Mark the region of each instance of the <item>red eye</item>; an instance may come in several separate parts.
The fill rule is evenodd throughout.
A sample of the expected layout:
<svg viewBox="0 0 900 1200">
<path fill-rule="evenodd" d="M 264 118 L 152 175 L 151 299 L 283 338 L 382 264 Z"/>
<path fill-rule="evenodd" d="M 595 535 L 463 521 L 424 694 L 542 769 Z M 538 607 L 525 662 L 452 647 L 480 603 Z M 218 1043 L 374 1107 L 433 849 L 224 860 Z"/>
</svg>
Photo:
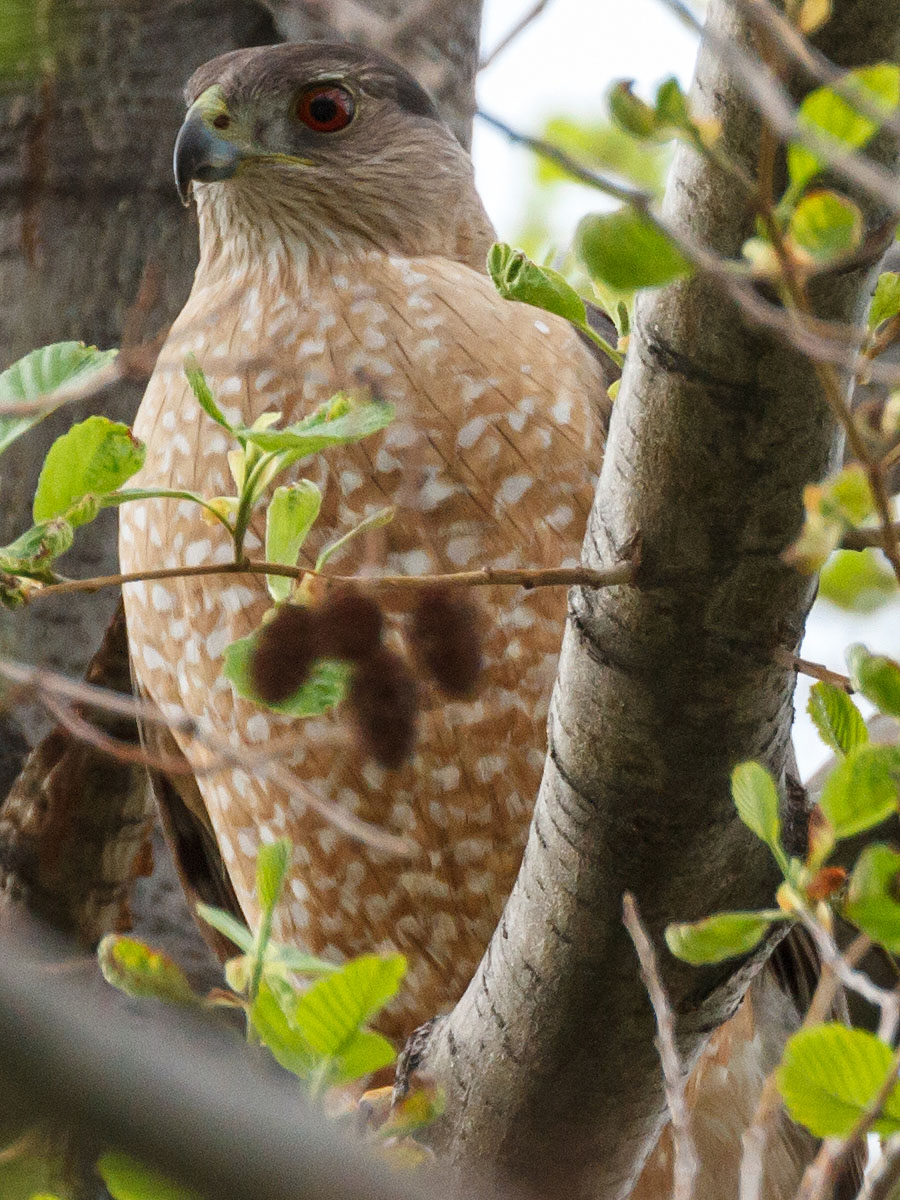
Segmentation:
<svg viewBox="0 0 900 1200">
<path fill-rule="evenodd" d="M 301 94 L 296 103 L 295 114 L 300 121 L 311 129 L 318 132 L 334 132 L 345 128 L 353 118 L 355 107 L 352 95 L 340 86 L 326 84 L 313 87 Z"/>
</svg>

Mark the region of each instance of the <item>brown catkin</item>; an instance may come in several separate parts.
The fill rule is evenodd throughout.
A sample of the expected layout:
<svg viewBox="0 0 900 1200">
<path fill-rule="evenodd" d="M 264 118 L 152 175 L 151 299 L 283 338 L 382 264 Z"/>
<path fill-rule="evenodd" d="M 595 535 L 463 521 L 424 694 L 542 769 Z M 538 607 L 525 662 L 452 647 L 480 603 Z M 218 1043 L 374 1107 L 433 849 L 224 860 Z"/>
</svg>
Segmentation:
<svg viewBox="0 0 900 1200">
<path fill-rule="evenodd" d="M 382 611 L 376 600 L 349 586 L 341 586 L 330 591 L 319 611 L 321 635 L 321 652 L 324 656 L 359 662 L 369 657 L 380 645 L 384 624 Z"/>
<path fill-rule="evenodd" d="M 376 651 L 356 667 L 351 681 L 348 699 L 363 746 L 381 766 L 390 769 L 399 768 L 412 752 L 416 738 L 418 699 L 416 683 L 405 659 L 397 653 L 384 647 L 378 647 Z"/>
<path fill-rule="evenodd" d="M 449 697 L 462 698 L 472 695 L 482 664 L 482 656 L 477 609 L 468 597 L 452 589 L 435 587 L 424 590 L 415 609 L 410 630 L 410 643 L 417 660 Z"/>
<path fill-rule="evenodd" d="M 254 690 L 261 700 L 268 704 L 282 703 L 301 687 L 308 675 L 313 662 L 320 656 L 320 627 L 318 613 L 310 608 L 288 603 L 283 605 L 275 615 L 260 631 L 249 664 L 250 681 Z"/>
</svg>

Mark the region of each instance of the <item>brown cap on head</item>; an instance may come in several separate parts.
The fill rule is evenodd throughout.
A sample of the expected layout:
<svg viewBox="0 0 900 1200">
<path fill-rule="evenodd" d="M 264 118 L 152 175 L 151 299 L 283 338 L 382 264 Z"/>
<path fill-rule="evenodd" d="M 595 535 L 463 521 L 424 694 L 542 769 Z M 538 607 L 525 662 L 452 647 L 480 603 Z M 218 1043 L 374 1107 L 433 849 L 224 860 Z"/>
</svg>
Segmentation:
<svg viewBox="0 0 900 1200">
<path fill-rule="evenodd" d="M 189 106 L 208 88 L 218 84 L 228 100 L 246 100 L 262 94 L 291 89 L 303 84 L 332 80 L 352 79 L 363 93 L 378 99 L 392 100 L 405 111 L 437 121 L 442 120 L 432 99 L 408 72 L 388 58 L 373 51 L 345 43 L 310 42 L 263 46 L 228 52 L 200 66 L 187 83 L 184 94 Z"/>
</svg>

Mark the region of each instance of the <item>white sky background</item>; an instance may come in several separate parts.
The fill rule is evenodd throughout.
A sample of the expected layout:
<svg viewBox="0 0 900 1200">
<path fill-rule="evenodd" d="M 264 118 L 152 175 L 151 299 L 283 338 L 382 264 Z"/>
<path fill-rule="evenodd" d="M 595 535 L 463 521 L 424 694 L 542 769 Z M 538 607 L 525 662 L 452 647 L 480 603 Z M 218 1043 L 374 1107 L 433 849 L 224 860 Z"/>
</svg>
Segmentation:
<svg viewBox="0 0 900 1200">
<path fill-rule="evenodd" d="M 542 13 L 484 73 L 479 80 L 479 106 L 525 132 L 538 133 L 546 117 L 559 114 L 589 117 L 604 114 L 604 94 L 613 79 L 635 78 L 637 93 L 649 98 L 658 82 L 672 74 L 689 84 L 698 41 L 654 0 L 550 0 Z M 529 152 L 512 146 L 498 133 L 476 122 L 473 150 L 478 188 L 502 239 L 513 239 L 524 215 L 520 196 L 529 176 Z M 844 613 L 824 600 L 813 609 L 803 650 L 806 657 L 844 671 L 844 647 L 855 641 L 864 641 L 874 650 L 900 657 L 900 605 L 893 604 L 873 614 Z M 555 242 L 568 246 L 580 216 L 604 204 L 599 194 L 574 183 L 561 189 L 547 220 Z M 829 756 L 805 712 L 810 680 L 800 678 L 796 698 L 797 716 L 794 733 L 801 773 L 805 778 Z M 482 45 L 488 53 L 531 6 L 534 0 L 486 0 Z"/>
</svg>

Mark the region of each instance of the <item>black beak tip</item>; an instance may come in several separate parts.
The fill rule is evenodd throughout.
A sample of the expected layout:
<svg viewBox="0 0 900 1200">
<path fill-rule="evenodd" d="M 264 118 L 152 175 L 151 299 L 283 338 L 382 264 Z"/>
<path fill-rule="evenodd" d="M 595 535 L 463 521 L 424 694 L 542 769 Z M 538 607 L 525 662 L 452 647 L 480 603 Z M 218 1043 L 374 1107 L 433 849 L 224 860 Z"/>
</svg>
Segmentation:
<svg viewBox="0 0 900 1200">
<path fill-rule="evenodd" d="M 233 145 L 216 135 L 198 114 L 188 115 L 177 136 L 173 156 L 173 168 L 177 190 L 182 203 L 187 207 L 190 203 L 192 181 L 207 182 L 226 179 L 234 175 L 240 160 L 240 152 Z"/>
</svg>

